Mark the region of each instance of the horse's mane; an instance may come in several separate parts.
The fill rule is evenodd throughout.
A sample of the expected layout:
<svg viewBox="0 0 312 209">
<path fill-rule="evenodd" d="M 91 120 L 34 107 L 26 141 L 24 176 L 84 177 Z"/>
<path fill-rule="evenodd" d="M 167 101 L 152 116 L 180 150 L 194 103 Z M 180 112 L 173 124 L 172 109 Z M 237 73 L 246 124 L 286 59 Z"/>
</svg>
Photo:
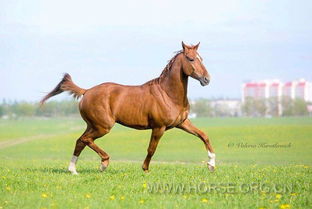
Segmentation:
<svg viewBox="0 0 312 209">
<path fill-rule="evenodd" d="M 166 77 L 169 73 L 175 60 L 176 60 L 177 56 L 183 52 L 183 50 L 179 50 L 179 51 L 174 52 L 175 54 L 168 62 L 167 64 L 160 75 L 160 76 L 145 83 L 150 85 L 155 83 L 159 83 L 160 79 Z"/>
<path fill-rule="evenodd" d="M 168 61 L 168 63 L 163 70 L 160 76 L 159 76 L 160 78 L 163 77 L 167 76 L 171 69 L 172 65 L 176 59 L 179 54 L 183 52 L 184 51 L 180 50 L 175 52 L 174 51 L 175 55 Z"/>
</svg>

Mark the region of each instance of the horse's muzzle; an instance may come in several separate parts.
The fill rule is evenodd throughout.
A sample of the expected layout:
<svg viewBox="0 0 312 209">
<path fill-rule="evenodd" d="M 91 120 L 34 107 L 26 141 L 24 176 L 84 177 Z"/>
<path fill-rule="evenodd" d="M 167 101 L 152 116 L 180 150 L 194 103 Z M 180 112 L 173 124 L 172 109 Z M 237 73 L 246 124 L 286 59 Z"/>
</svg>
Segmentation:
<svg viewBox="0 0 312 209">
<path fill-rule="evenodd" d="M 199 79 L 201 85 L 204 86 L 208 85 L 210 83 L 210 79 L 206 77 L 203 77 Z"/>
</svg>

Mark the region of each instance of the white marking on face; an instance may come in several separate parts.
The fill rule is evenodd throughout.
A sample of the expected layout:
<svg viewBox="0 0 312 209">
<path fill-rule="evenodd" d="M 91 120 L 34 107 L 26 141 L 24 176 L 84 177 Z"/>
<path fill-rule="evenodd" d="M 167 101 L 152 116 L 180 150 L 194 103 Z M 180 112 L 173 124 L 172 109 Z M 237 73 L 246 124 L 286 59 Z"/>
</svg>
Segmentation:
<svg viewBox="0 0 312 209">
<path fill-rule="evenodd" d="M 201 57 L 199 55 L 198 53 L 196 57 L 197 57 L 197 60 L 198 58 L 200 62 L 202 62 Z"/>
</svg>

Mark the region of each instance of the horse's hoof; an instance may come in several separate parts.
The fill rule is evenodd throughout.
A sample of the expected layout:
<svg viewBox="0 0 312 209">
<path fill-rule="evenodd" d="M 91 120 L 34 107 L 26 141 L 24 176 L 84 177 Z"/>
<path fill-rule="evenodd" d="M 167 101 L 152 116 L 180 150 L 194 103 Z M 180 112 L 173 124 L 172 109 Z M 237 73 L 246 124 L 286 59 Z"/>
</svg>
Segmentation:
<svg viewBox="0 0 312 209">
<path fill-rule="evenodd" d="M 106 170 L 107 166 L 106 166 L 101 163 L 99 170 L 102 172 Z"/>
<path fill-rule="evenodd" d="M 209 164 L 208 163 L 208 167 L 209 171 L 214 172 L 215 168 L 215 167 Z"/>
<path fill-rule="evenodd" d="M 105 171 L 109 164 L 109 160 L 105 160 L 101 162 L 99 170 L 102 172 Z"/>
<path fill-rule="evenodd" d="M 68 167 L 68 171 L 70 171 L 72 175 L 78 175 L 78 173 L 75 169 L 69 168 Z"/>
<path fill-rule="evenodd" d="M 144 167 L 143 165 L 142 167 L 142 171 L 143 169 L 144 173 L 149 173 L 149 172 L 148 168 Z"/>
</svg>

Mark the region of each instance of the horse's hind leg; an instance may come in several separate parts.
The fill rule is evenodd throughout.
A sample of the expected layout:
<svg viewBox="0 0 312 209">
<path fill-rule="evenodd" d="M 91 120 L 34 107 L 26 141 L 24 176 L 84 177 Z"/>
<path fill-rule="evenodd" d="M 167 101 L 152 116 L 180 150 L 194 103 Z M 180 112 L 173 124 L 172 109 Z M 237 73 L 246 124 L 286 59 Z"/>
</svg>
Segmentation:
<svg viewBox="0 0 312 209">
<path fill-rule="evenodd" d="M 109 129 L 101 129 L 103 128 L 95 130 L 96 129 L 91 129 L 86 136 L 82 137 L 81 140 L 82 142 L 93 150 L 100 156 L 101 160 L 100 170 L 103 171 L 108 167 L 109 163 L 109 155 L 102 149 L 94 143 L 94 140 L 105 135 L 106 134 L 111 130 Z"/>
<path fill-rule="evenodd" d="M 77 139 L 73 155 L 69 165 L 68 169 L 72 174 L 76 175 L 78 174 L 76 170 L 76 164 L 79 156 L 83 149 L 85 148 L 86 144 L 82 142 L 82 140 L 81 139 L 88 130 L 88 128 L 82 135 L 82 136 Z"/>
<path fill-rule="evenodd" d="M 108 166 L 109 162 L 109 155 L 100 148 L 94 143 L 94 140 L 98 138 L 103 136 L 109 132 L 109 130 L 103 129 L 99 130 L 95 130 L 91 128 L 88 128 L 84 133 L 76 142 L 76 144 L 73 156 L 68 169 L 72 174 L 78 174 L 76 170 L 76 163 L 80 154 L 85 147 L 86 146 L 88 146 L 96 152 L 98 153 L 101 158 L 101 165 L 100 169 L 103 171 Z"/>
</svg>

